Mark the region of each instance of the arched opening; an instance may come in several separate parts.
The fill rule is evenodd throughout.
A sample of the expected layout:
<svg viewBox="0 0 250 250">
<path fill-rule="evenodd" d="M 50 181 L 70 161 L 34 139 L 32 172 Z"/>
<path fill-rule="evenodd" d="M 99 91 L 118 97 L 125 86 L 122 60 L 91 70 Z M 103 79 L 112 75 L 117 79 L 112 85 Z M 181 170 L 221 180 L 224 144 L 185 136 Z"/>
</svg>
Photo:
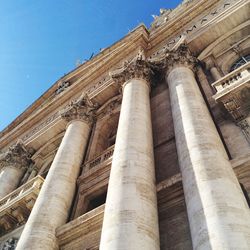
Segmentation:
<svg viewBox="0 0 250 250">
<path fill-rule="evenodd" d="M 95 129 L 89 153 L 88 160 L 90 160 L 101 154 L 107 149 L 115 144 L 117 130 L 118 126 L 119 118 L 119 112 L 117 112 L 97 122 Z"/>
<path fill-rule="evenodd" d="M 242 56 L 236 61 L 234 62 L 230 69 L 230 73 L 231 72 L 244 65 L 249 62 L 250 62 L 250 54 L 247 55 L 243 56 Z"/>
</svg>

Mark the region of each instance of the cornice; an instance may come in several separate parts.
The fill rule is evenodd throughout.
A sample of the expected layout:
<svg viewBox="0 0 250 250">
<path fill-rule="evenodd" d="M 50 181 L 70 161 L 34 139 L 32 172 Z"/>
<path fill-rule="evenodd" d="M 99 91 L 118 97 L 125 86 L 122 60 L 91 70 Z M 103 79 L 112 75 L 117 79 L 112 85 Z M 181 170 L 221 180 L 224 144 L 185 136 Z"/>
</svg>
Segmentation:
<svg viewBox="0 0 250 250">
<path fill-rule="evenodd" d="M 181 36 L 185 31 L 185 26 L 187 31 L 189 30 L 188 25 L 191 25 L 190 29 L 191 31 L 194 24 L 194 19 L 201 15 L 205 11 L 213 6 L 221 1 L 217 0 L 196 0 L 189 3 L 191 4 L 180 6 L 179 10 L 176 9 L 172 11 L 171 15 L 175 14 L 174 17 L 170 18 L 167 22 L 156 29 L 150 32 L 150 43 L 152 47 L 156 47 L 163 43 L 170 46 L 174 45 Z"/>
<path fill-rule="evenodd" d="M 137 50 L 139 46 L 146 48 L 148 43 L 148 32 L 144 25 L 140 25 L 134 30 L 122 39 L 115 43 L 115 44 L 104 50 L 92 59 L 71 72 L 64 77 L 64 81 L 73 81 L 70 79 L 78 77 L 79 78 L 64 91 L 56 96 L 48 102 L 42 105 L 45 101 L 47 99 L 51 97 L 51 93 L 54 93 L 57 87 L 58 81 L 62 81 L 62 77 L 44 94 L 25 111 L 18 117 L 5 129 L 0 134 L 0 147 L 4 147 L 20 136 L 25 134 L 25 132 L 36 124 L 48 119 L 48 115 L 58 107 L 66 106 L 69 100 L 76 98 L 79 92 L 85 91 L 91 97 L 91 93 L 89 93 L 88 89 L 93 87 L 95 83 L 95 79 L 97 79 L 106 72 L 108 75 L 108 69 L 116 66 L 116 64 L 124 60 L 124 55 L 128 55 Z"/>
</svg>

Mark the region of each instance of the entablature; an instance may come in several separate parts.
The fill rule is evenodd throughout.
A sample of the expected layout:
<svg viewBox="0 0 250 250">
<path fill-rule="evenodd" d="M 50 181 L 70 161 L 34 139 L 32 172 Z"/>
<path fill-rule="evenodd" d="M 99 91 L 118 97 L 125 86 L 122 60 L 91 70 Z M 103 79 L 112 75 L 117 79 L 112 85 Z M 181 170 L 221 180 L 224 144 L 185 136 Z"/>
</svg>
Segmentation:
<svg viewBox="0 0 250 250">
<path fill-rule="evenodd" d="M 212 86 L 216 89 L 217 93 L 214 96 L 214 97 L 216 101 L 220 101 L 224 103 L 227 99 L 232 97 L 232 95 L 236 95 L 240 91 L 246 87 L 250 87 L 249 85 L 250 83 L 250 62 L 231 72 L 217 81 L 212 84 Z"/>
<path fill-rule="evenodd" d="M 222 1 L 214 0 L 205 0 L 203 1 L 190 1 L 188 4 L 180 6 L 178 15 L 174 15 L 174 18 L 169 18 L 169 20 L 154 31 L 150 31 L 150 42 L 151 48 L 150 54 L 155 55 L 160 49 L 170 49 L 177 45 L 184 36 L 191 50 L 197 55 L 203 51 L 208 45 L 228 31 L 247 20 L 248 20 L 249 2 L 244 0 L 226 0 Z M 174 9 L 169 15 L 171 16 L 175 11 Z"/>
<path fill-rule="evenodd" d="M 3 148 L 12 143 L 18 138 L 23 138 L 24 142 L 28 141 L 37 131 L 47 127 L 48 124 L 54 123 L 60 120 L 59 113 L 60 109 L 68 105 L 68 101 L 79 97 L 79 93 L 86 92 L 92 101 L 93 100 L 101 105 L 120 91 L 112 85 L 113 82 L 109 76 L 109 71 L 115 68 L 123 61 L 133 57 L 138 52 L 138 48 L 142 48 L 146 49 L 148 45 L 148 32 L 144 25 L 140 25 L 140 26 L 112 46 L 104 50 L 92 59 L 81 66 L 64 77 L 65 82 L 70 82 L 70 85 L 66 88 L 62 92 L 55 94 L 57 87 L 57 83 L 55 84 L 40 98 L 4 130 L 1 132 L 0 147 Z M 50 93 L 47 97 L 46 93 Z"/>
</svg>

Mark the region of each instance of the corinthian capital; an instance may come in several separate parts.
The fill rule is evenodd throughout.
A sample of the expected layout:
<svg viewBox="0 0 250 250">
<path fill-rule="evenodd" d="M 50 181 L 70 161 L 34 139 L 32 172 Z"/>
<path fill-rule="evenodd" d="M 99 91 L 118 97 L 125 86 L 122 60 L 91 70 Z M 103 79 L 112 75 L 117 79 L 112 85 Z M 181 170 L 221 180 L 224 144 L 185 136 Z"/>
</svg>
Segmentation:
<svg viewBox="0 0 250 250">
<path fill-rule="evenodd" d="M 60 112 L 61 117 L 67 121 L 77 120 L 81 120 L 86 122 L 88 123 L 92 123 L 94 119 L 95 113 L 96 110 L 98 106 L 97 104 L 93 104 L 86 94 L 82 94 L 78 99 L 73 101 L 64 109 Z"/>
<path fill-rule="evenodd" d="M 158 70 L 165 70 L 170 71 L 173 67 L 178 66 L 184 66 L 193 69 L 196 65 L 198 61 L 191 53 L 186 44 L 182 43 L 176 49 L 172 50 L 164 49 L 159 52 L 158 52 L 153 56 L 149 58 L 149 61 L 153 68 L 155 68 Z"/>
<path fill-rule="evenodd" d="M 110 73 L 110 75 L 116 83 L 123 85 L 123 84 L 129 80 L 137 78 L 146 80 L 149 84 L 151 76 L 153 72 L 150 67 L 149 63 L 147 62 L 145 58 L 144 51 L 140 50 L 135 58 L 130 61 L 125 61 L 122 67 L 122 68 L 116 70 Z"/>
<path fill-rule="evenodd" d="M 0 168 L 2 168 L 6 166 L 9 166 L 19 168 L 28 168 L 31 162 L 32 162 L 30 153 L 23 143 L 22 141 L 17 141 L 17 143 L 9 148 L 6 153 L 2 154 L 0 158 Z"/>
</svg>

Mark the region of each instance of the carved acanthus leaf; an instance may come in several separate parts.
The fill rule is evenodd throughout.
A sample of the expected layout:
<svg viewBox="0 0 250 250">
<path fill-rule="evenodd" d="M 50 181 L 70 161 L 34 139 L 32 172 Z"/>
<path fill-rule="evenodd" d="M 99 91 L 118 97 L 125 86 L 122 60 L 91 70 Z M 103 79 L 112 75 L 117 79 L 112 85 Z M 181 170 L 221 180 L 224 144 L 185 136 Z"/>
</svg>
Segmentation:
<svg viewBox="0 0 250 250">
<path fill-rule="evenodd" d="M 191 53 L 188 47 L 185 43 L 181 43 L 178 47 L 173 50 L 169 50 L 166 48 L 162 50 L 153 57 L 149 57 L 149 62 L 152 66 L 154 68 L 158 70 L 159 71 L 166 70 L 170 70 L 177 65 L 181 66 L 185 66 L 192 69 L 195 67 L 198 61 Z"/>
<path fill-rule="evenodd" d="M 9 147 L 9 149 L 1 156 L 0 163 L 0 168 L 2 168 L 6 166 L 10 166 L 20 168 L 25 168 L 27 169 L 32 162 L 31 157 L 31 150 L 26 148 L 22 141 L 20 140 L 14 145 Z"/>
<path fill-rule="evenodd" d="M 19 240 L 15 238 L 11 238 L 6 241 L 5 242 L 3 246 L 2 250 L 14 250 L 16 247 L 18 241 Z"/>
<path fill-rule="evenodd" d="M 153 73 L 152 69 L 150 68 L 150 64 L 146 61 L 145 57 L 144 52 L 143 50 L 140 50 L 135 58 L 129 62 L 127 61 L 124 62 L 123 67 L 110 73 L 110 75 L 116 83 L 121 84 L 121 85 L 128 81 L 129 80 L 137 78 L 141 79 L 145 79 L 148 82 L 150 82 L 150 79 Z"/>
<path fill-rule="evenodd" d="M 94 119 L 96 111 L 97 107 L 98 109 L 98 104 L 94 104 L 88 97 L 86 94 L 82 94 L 78 99 L 73 101 L 64 109 L 60 112 L 61 117 L 67 121 L 78 120 L 82 120 L 88 123 L 92 123 Z"/>
</svg>

